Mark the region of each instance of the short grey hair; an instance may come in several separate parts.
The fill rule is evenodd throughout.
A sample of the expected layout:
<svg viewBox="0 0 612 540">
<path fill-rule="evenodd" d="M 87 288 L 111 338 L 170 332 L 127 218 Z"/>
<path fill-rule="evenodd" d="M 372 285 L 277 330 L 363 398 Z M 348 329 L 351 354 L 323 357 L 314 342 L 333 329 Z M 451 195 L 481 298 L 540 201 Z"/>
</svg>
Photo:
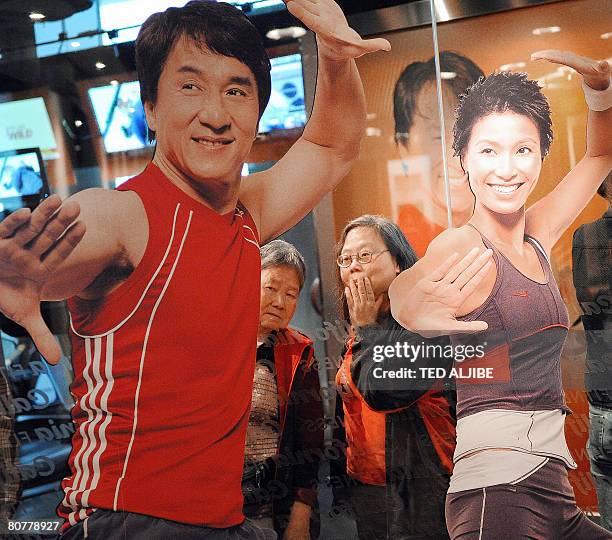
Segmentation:
<svg viewBox="0 0 612 540">
<path fill-rule="evenodd" d="M 306 270 L 304 258 L 294 245 L 285 241 L 277 239 L 266 244 L 260 248 L 261 258 L 261 270 L 275 266 L 286 266 L 294 269 L 297 273 L 299 281 L 300 291 L 304 283 Z"/>
</svg>

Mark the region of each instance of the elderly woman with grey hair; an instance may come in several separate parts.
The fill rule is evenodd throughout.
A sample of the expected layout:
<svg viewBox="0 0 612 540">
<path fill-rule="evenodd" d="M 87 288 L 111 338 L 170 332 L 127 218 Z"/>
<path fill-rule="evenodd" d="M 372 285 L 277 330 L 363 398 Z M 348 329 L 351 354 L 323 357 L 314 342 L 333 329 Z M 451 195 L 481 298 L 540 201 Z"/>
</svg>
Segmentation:
<svg viewBox="0 0 612 540">
<path fill-rule="evenodd" d="M 304 283 L 306 270 L 303 257 L 293 245 L 276 239 L 262 247 L 260 319 L 256 365 L 254 378 L 251 410 L 247 432 L 243 480 L 244 514 L 263 526 L 274 527 L 280 538 L 301 540 L 310 538 L 310 526 L 312 511 L 315 506 L 318 459 L 305 459 L 296 464 L 296 450 L 312 456 L 321 455 L 323 444 L 323 405 L 320 393 L 318 374 L 314 360 L 312 340 L 288 326 L 296 310 L 299 294 Z"/>
</svg>

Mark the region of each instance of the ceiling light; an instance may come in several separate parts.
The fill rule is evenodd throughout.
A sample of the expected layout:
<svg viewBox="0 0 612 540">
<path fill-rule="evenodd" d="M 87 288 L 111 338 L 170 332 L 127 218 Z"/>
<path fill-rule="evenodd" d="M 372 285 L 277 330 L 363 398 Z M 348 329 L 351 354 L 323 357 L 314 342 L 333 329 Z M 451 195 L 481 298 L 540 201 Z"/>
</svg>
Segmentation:
<svg viewBox="0 0 612 540">
<path fill-rule="evenodd" d="M 367 127 L 366 130 L 366 136 L 371 137 L 379 137 L 383 134 L 382 133 L 381 129 L 374 127 Z"/>
<path fill-rule="evenodd" d="M 607 32 L 600 35 L 601 40 L 602 39 L 608 39 L 612 38 L 612 32 Z"/>
<path fill-rule="evenodd" d="M 71 47 L 76 48 L 80 47 L 80 42 L 77 41 L 73 41 L 70 43 Z"/>
<path fill-rule="evenodd" d="M 43 14 L 39 12 L 32 12 L 29 14 L 29 18 L 33 21 L 40 21 L 46 18 L 47 17 Z"/>
<path fill-rule="evenodd" d="M 98 61 L 95 63 L 95 67 L 99 70 L 101 70 L 105 68 L 106 66 L 107 65 L 100 61 Z"/>
<path fill-rule="evenodd" d="M 303 27 L 293 26 L 289 27 L 269 30 L 266 34 L 267 38 L 272 40 L 291 39 L 295 39 L 303 36 L 306 34 L 306 30 Z"/>
<path fill-rule="evenodd" d="M 450 15 L 444 0 L 434 0 L 434 7 L 438 14 L 438 20 L 443 21 L 450 21 Z"/>
<path fill-rule="evenodd" d="M 510 71 L 514 69 L 520 69 L 525 67 L 527 63 L 523 62 L 513 62 L 515 63 L 510 63 L 504 64 L 499 67 L 500 71 Z"/>
<path fill-rule="evenodd" d="M 549 27 L 542 27 L 533 29 L 532 32 L 533 35 L 539 35 L 557 33 L 561 31 L 561 28 L 557 26 L 553 26 Z"/>
<path fill-rule="evenodd" d="M 457 73 L 456 72 L 448 71 L 442 71 L 440 74 L 441 79 L 447 80 L 454 79 L 457 75 Z"/>
<path fill-rule="evenodd" d="M 74 121 L 75 126 L 77 127 L 81 127 L 83 124 L 84 123 L 80 120 L 78 119 Z"/>
<path fill-rule="evenodd" d="M 119 81 L 117 80 L 111 80 L 110 83 L 111 86 L 117 86 L 119 83 Z"/>
</svg>

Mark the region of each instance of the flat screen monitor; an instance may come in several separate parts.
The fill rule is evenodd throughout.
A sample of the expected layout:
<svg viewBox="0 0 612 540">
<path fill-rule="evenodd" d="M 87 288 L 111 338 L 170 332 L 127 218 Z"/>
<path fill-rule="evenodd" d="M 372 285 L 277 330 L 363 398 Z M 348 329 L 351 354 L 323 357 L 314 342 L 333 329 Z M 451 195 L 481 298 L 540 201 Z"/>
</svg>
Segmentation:
<svg viewBox="0 0 612 540">
<path fill-rule="evenodd" d="M 259 133 L 267 133 L 277 130 L 284 130 L 302 127 L 306 122 L 306 115 L 304 99 L 304 88 L 301 57 L 299 53 L 271 59 L 271 77 L 272 87 L 270 100 L 260 121 L 259 128 Z"/>
<path fill-rule="evenodd" d="M 138 81 L 129 81 L 111 85 L 89 88 L 88 93 L 100 133 L 102 137 L 105 149 L 109 153 L 141 149 L 151 145 L 147 142 L 147 130 L 144 110 L 140 96 L 140 89 Z"/>
<path fill-rule="evenodd" d="M 141 149 L 148 146 L 146 120 L 140 97 L 140 89 L 138 81 L 130 81 L 87 89 L 100 133 L 103 139 L 105 150 L 109 153 Z M 265 133 L 303 127 L 306 121 L 301 54 L 293 54 L 271 59 L 271 80 L 272 86 L 270 100 L 259 123 L 259 133 Z"/>
<path fill-rule="evenodd" d="M 40 148 L 44 159 L 54 159 L 58 157 L 57 146 L 50 118 L 43 97 L 35 97 L 21 100 L 0 103 L 0 151 L 9 151 L 26 148 Z"/>
<path fill-rule="evenodd" d="M 49 195 L 49 189 L 41 153 L 38 148 L 31 148 L 0 152 L 0 219 L 5 217 L 19 208 L 26 207 L 34 209 L 42 199 Z"/>
</svg>

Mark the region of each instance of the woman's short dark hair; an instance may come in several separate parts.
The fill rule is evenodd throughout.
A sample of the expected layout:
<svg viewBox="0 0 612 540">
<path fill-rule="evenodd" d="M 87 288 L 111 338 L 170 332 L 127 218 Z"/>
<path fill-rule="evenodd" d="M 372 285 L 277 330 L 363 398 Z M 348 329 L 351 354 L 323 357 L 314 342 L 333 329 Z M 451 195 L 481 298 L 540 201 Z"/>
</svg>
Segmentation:
<svg viewBox="0 0 612 540">
<path fill-rule="evenodd" d="M 242 11 L 226 3 L 209 0 L 192 0 L 181 8 L 172 7 L 163 12 L 153 14 L 142 25 L 135 44 L 136 60 L 142 102 L 156 103 L 159 79 L 171 50 L 181 37 L 186 37 L 201 49 L 229 57 L 235 58 L 244 64 L 252 71 L 257 84 L 259 103 L 259 118 L 263 113 L 269 100 L 271 91 L 270 62 L 260 34 Z"/>
<path fill-rule="evenodd" d="M 335 251 L 336 258 L 340 255 L 344 246 L 348 233 L 352 230 L 361 227 L 371 228 L 377 231 L 386 247 L 398 265 L 400 272 L 412 267 L 417 262 L 418 258 L 410 244 L 401 230 L 396 224 L 383 216 L 366 214 L 352 220 L 347 223 L 342 232 Z M 340 269 L 337 265 L 338 302 L 341 314 L 345 320 L 349 320 L 348 306 L 344 294 L 344 285 L 342 282 L 340 274 Z"/>
<path fill-rule="evenodd" d="M 393 99 L 395 126 L 395 141 L 404 145 L 408 144 L 409 133 L 414 120 L 414 116 L 417 111 L 417 100 L 419 93 L 425 84 L 435 82 L 436 78 L 435 59 L 433 57 L 426 61 L 413 62 L 406 67 L 396 82 Z M 458 98 L 465 92 L 467 88 L 484 75 L 483 71 L 471 60 L 455 52 L 444 51 L 440 53 L 440 71 L 456 73 L 455 77 L 448 79 L 443 79 L 443 84 Z"/>
<path fill-rule="evenodd" d="M 526 73 L 501 72 L 492 74 L 485 78 L 480 79 L 470 87 L 460 101 L 456 113 L 456 120 L 453 131 L 454 140 L 453 147 L 455 154 L 463 158 L 469 142 L 473 126 L 482 118 L 490 114 L 510 111 L 527 117 L 532 120 L 538 129 L 540 136 L 540 147 L 542 159 L 547 155 L 553 139 L 551 115 L 549 104 L 540 87 L 536 81 L 528 79 Z"/>
<path fill-rule="evenodd" d="M 261 270 L 276 266 L 285 266 L 294 269 L 298 276 L 300 291 L 304 283 L 306 271 L 305 263 L 303 257 L 294 245 L 280 239 L 276 239 L 266 244 L 260 248 L 261 260 Z"/>
</svg>

